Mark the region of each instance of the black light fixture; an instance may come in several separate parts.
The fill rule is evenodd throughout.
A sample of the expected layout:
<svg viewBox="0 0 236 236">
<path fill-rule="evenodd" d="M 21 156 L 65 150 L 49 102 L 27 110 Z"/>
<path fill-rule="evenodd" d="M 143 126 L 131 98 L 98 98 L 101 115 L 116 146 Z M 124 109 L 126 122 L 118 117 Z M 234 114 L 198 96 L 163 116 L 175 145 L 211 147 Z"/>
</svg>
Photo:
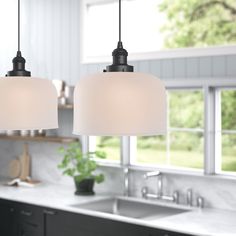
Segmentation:
<svg viewBox="0 0 236 236">
<path fill-rule="evenodd" d="M 13 70 L 8 72 L 6 76 L 18 76 L 29 77 L 31 76 L 31 72 L 25 70 L 25 65 L 26 61 L 24 57 L 23 59 L 21 52 L 20 45 L 21 34 L 20 36 L 21 17 L 20 12 L 21 14 L 20 0 L 18 0 L 18 49 L 16 57 L 12 60 L 13 64 Z"/>
<path fill-rule="evenodd" d="M 134 71 L 134 67 L 130 65 L 127 64 L 128 51 L 123 48 L 123 44 L 121 40 L 121 0 L 119 0 L 119 40 L 117 46 L 117 48 L 113 50 L 112 54 L 113 58 L 113 64 L 106 67 L 106 71 L 105 69 L 104 72 L 132 72 Z"/>
<path fill-rule="evenodd" d="M 162 134 L 166 134 L 166 93 L 164 85 L 158 78 L 148 74 L 134 72 L 133 66 L 127 64 L 128 53 L 123 47 L 121 39 L 121 0 L 119 0 L 119 39 L 117 47 L 112 53 L 113 59 L 113 64 L 107 66 L 103 73 L 91 75 L 79 80 L 74 93 L 74 133 L 81 135 L 108 136 L 130 136 L 135 135 L 145 136 Z"/>
<path fill-rule="evenodd" d="M 30 77 L 32 72 L 25 70 L 25 60 L 22 56 L 20 46 L 20 0 L 18 0 L 18 48 L 16 57 L 13 60 L 13 70 L 8 72 L 5 77 L 0 78 L 0 130 L 24 130 L 47 129 L 58 128 L 57 107 L 57 95 L 56 90 L 52 83 L 48 80 L 44 79 Z"/>
</svg>

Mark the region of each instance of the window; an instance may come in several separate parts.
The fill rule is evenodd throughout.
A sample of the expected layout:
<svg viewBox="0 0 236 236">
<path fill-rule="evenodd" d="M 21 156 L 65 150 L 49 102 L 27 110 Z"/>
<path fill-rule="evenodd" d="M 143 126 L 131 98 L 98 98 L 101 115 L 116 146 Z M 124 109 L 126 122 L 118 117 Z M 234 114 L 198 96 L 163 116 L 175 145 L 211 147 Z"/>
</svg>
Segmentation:
<svg viewBox="0 0 236 236">
<path fill-rule="evenodd" d="M 219 45 L 235 45 L 236 41 L 235 19 L 233 13 L 236 9 L 236 4 L 234 0 L 225 0 L 223 5 L 217 1 L 212 1 L 212 4 L 207 4 L 205 0 L 184 0 L 186 1 L 178 0 L 173 1 L 167 0 L 122 0 L 122 39 L 124 43 L 124 47 L 132 54 L 153 52 L 167 49 L 182 48 L 204 47 Z M 118 40 L 118 1 L 110 0 L 82 0 L 83 18 L 82 17 L 83 26 L 83 40 L 81 49 L 83 50 L 83 61 L 89 62 L 95 60 L 95 58 L 111 57 L 111 52 L 115 47 Z"/>
<path fill-rule="evenodd" d="M 164 171 L 186 171 L 203 172 L 209 175 L 215 174 L 236 176 L 236 79 L 224 80 L 226 79 L 218 79 L 214 80 L 201 80 L 193 81 L 189 80 L 181 81 L 180 85 L 175 81 L 167 80 L 166 83 L 168 94 L 168 131 L 166 136 L 137 137 L 126 137 L 122 139 L 122 145 L 121 150 L 123 158 L 121 164 L 127 165 L 129 163 L 134 168 L 150 168 L 156 169 L 160 168 Z M 111 137 L 102 145 L 98 145 L 111 153 L 107 160 L 120 160 L 120 139 L 116 137 Z M 112 146 L 112 142 L 117 144 Z"/>
<path fill-rule="evenodd" d="M 96 137 L 92 136 L 94 137 L 90 137 L 90 151 L 94 151 L 97 150 L 106 152 L 107 156 L 107 158 L 103 161 L 108 162 L 119 162 L 120 160 L 121 152 L 120 150 L 121 142 L 119 137 L 115 137 L 111 136 L 107 137 Z"/>
<path fill-rule="evenodd" d="M 204 118 L 204 107 L 203 92 L 200 90 L 168 90 L 168 131 L 166 136 L 141 137 L 137 138 L 137 144 L 136 159 L 135 156 L 133 162 L 139 164 L 150 164 L 174 166 L 203 169 L 203 163 L 204 159 L 203 150 L 204 139 L 203 136 L 204 132 L 203 128 Z"/>
<path fill-rule="evenodd" d="M 163 37 L 160 33 L 160 28 L 163 21 L 164 14 L 158 14 L 157 7 L 157 0 L 149 0 L 147 1 L 139 0 L 123 1 L 122 2 L 122 41 L 125 42 L 124 47 L 128 49 L 129 53 L 135 53 L 155 51 L 163 47 Z M 96 56 L 102 57 L 105 56 L 110 57 L 113 49 L 115 48 L 118 41 L 118 1 L 109 0 L 111 1 L 100 1 L 94 2 L 84 1 L 85 6 L 84 15 L 84 34 L 83 45 L 85 57 L 90 58 Z M 144 17 L 140 17 L 141 14 L 146 16 Z"/>
<path fill-rule="evenodd" d="M 221 121 L 219 125 L 220 132 L 218 134 L 221 141 L 221 170 L 224 171 L 236 171 L 236 90 L 234 89 L 222 89 L 224 90 L 220 90 L 220 94 L 219 95 L 221 99 L 220 98 L 221 112 Z"/>
</svg>

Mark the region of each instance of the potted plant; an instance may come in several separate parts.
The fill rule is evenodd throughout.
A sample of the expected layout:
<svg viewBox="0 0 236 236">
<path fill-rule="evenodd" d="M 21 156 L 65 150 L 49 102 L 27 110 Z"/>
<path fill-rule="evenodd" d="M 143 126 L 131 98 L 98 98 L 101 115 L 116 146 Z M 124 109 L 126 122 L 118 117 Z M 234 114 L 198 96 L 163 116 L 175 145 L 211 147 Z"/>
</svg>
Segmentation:
<svg viewBox="0 0 236 236">
<path fill-rule="evenodd" d="M 81 146 L 79 142 L 69 144 L 68 148 L 60 147 L 59 149 L 59 153 L 63 154 L 64 158 L 58 166 L 61 169 L 63 169 L 63 174 L 69 176 L 73 177 L 75 182 L 76 190 L 75 195 L 94 195 L 93 187 L 95 182 L 100 183 L 104 181 L 104 174 L 94 174 L 95 169 L 96 171 L 97 166 L 95 158 L 99 158 L 103 159 L 106 158 L 106 153 L 99 151 L 84 153 L 82 151 Z"/>
</svg>

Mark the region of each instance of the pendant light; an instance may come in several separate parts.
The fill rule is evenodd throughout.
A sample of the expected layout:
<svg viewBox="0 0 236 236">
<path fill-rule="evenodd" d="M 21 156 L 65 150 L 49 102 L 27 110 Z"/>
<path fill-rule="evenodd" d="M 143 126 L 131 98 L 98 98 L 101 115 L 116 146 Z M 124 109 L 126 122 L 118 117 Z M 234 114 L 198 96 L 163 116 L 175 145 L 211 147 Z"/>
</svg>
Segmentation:
<svg viewBox="0 0 236 236">
<path fill-rule="evenodd" d="M 25 60 L 22 56 L 20 48 L 20 0 L 18 0 L 18 49 L 16 57 L 13 60 L 13 70 L 8 72 L 5 77 L 0 78 L 0 130 L 24 130 L 47 129 L 58 128 L 57 99 L 57 95 L 55 87 L 49 80 L 31 77 L 31 72 L 25 70 Z"/>
<path fill-rule="evenodd" d="M 150 74 L 138 73 L 133 72 L 133 66 L 127 64 L 127 59 L 128 53 L 123 47 L 121 39 L 121 0 L 119 0 L 119 40 L 117 48 L 112 52 L 113 60 L 113 64 L 106 67 L 103 73 L 96 74 L 80 79 L 75 89 L 74 96 L 74 133 L 81 135 L 108 136 L 141 136 L 160 135 L 166 133 L 166 92 L 162 81 Z"/>
</svg>

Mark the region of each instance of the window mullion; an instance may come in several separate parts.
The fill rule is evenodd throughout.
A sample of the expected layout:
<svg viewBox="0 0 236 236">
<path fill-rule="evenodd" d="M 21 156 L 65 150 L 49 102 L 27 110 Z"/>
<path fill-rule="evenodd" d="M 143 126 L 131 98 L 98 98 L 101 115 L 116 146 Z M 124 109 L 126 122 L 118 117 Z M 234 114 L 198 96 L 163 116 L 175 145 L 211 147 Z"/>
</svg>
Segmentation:
<svg viewBox="0 0 236 236">
<path fill-rule="evenodd" d="M 216 173 L 216 163 L 215 159 L 216 149 L 215 137 L 216 117 L 216 103 L 215 92 L 214 88 L 206 86 L 204 88 L 204 118 L 205 116 L 204 123 L 204 154 L 205 152 L 204 159 L 204 173 L 208 175 L 211 175 Z"/>
<path fill-rule="evenodd" d="M 170 131 L 171 133 L 170 126 L 170 97 L 168 92 L 167 94 L 167 126 L 166 147 L 166 163 L 167 165 L 171 165 L 170 149 L 171 147 L 171 135 Z"/>
<path fill-rule="evenodd" d="M 80 141 L 82 145 L 82 152 L 85 153 L 89 152 L 90 150 L 90 137 L 88 136 L 82 135 L 84 136 L 80 136 Z"/>
<path fill-rule="evenodd" d="M 222 156 L 222 135 L 221 131 L 222 127 L 221 106 L 221 92 L 218 88 L 215 92 L 215 101 L 216 99 L 215 108 L 215 115 L 216 119 L 215 126 L 215 172 L 217 173 L 221 172 Z"/>
<path fill-rule="evenodd" d="M 132 155 L 131 153 L 133 149 L 136 149 L 136 146 L 132 145 L 132 138 L 134 137 L 124 136 L 121 139 L 121 165 L 124 166 L 129 166 L 131 162 Z"/>
</svg>

